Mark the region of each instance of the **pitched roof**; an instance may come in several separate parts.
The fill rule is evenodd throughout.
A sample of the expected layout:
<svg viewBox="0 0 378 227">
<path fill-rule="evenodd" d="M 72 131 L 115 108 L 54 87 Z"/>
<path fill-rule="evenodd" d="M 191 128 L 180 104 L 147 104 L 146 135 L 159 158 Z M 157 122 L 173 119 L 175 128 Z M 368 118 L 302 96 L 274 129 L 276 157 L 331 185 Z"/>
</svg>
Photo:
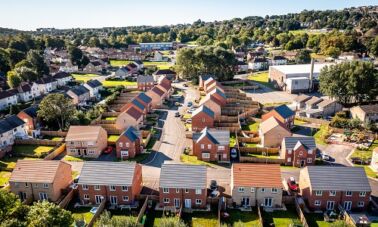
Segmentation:
<svg viewBox="0 0 378 227">
<path fill-rule="evenodd" d="M 142 115 L 142 113 L 134 107 L 132 106 L 128 108 L 125 112 L 126 113 L 130 116 L 136 120 L 138 120 Z"/>
<path fill-rule="evenodd" d="M 161 97 L 162 96 L 163 96 L 165 92 L 158 87 L 159 86 L 153 86 L 155 87 L 150 90 L 152 91 L 156 94 Z"/>
<path fill-rule="evenodd" d="M 322 101 L 324 99 L 314 96 L 312 96 L 311 99 L 310 99 L 304 103 L 307 105 L 313 105 L 318 103 Z"/>
<path fill-rule="evenodd" d="M 280 165 L 272 164 L 260 164 L 234 163 L 232 166 L 232 175 L 233 185 L 237 187 L 241 186 L 242 187 L 259 187 L 278 188 L 283 188 L 281 176 Z"/>
<path fill-rule="evenodd" d="M 285 119 L 295 115 L 294 111 L 293 111 L 286 105 L 284 104 L 274 108 L 275 111 L 279 114 Z"/>
<path fill-rule="evenodd" d="M 101 85 L 103 84 L 99 81 L 95 79 L 90 79 L 92 80 L 89 80 L 85 83 L 88 84 L 91 88 L 95 88 L 103 86 Z"/>
<path fill-rule="evenodd" d="M 62 161 L 52 160 L 18 160 L 14 169 L 11 175 L 10 180 L 12 182 L 20 182 L 43 183 L 53 183 L 56 176 L 58 174 L 57 171 L 60 165 L 71 165 Z"/>
<path fill-rule="evenodd" d="M 154 82 L 154 78 L 152 76 L 148 75 L 139 75 L 137 78 L 137 83 L 152 83 Z"/>
<path fill-rule="evenodd" d="M 283 56 L 278 55 L 276 56 L 275 56 L 271 59 L 274 60 L 288 60 Z"/>
<path fill-rule="evenodd" d="M 210 75 L 206 74 L 208 75 L 200 75 L 200 79 L 201 78 L 203 82 L 210 78 L 212 76 Z"/>
<path fill-rule="evenodd" d="M 37 113 L 38 107 L 37 105 L 33 105 L 21 111 L 23 112 L 30 116 L 30 117 L 35 118 L 37 117 Z"/>
<path fill-rule="evenodd" d="M 272 116 L 267 119 L 268 120 L 263 121 L 260 125 L 261 132 L 264 134 L 269 131 L 273 129 L 278 126 L 280 126 L 284 128 L 288 131 L 289 131 L 285 126 L 284 124 L 283 124 L 274 117 Z"/>
<path fill-rule="evenodd" d="M 217 81 L 212 77 L 210 77 L 204 81 L 204 85 L 207 86 L 212 83 Z"/>
<path fill-rule="evenodd" d="M 159 187 L 166 188 L 181 188 L 196 189 L 200 189 L 207 188 L 207 171 L 206 166 L 202 165 L 192 165 L 184 164 L 168 163 L 164 163 L 161 168 L 160 178 L 159 183 Z"/>
<path fill-rule="evenodd" d="M 127 67 L 132 68 L 137 68 L 138 66 L 134 63 L 132 62 L 128 64 Z"/>
<path fill-rule="evenodd" d="M 56 79 L 52 78 L 54 77 L 48 76 L 46 77 L 41 78 L 35 82 L 38 84 L 46 84 L 56 82 Z"/>
<path fill-rule="evenodd" d="M 161 77 L 159 80 L 159 85 L 161 86 L 167 91 L 171 88 L 171 84 L 169 80 L 165 77 Z"/>
<path fill-rule="evenodd" d="M 127 137 L 129 140 L 133 142 L 137 140 L 138 139 L 139 139 L 140 134 L 138 130 L 131 126 L 129 126 L 122 134 L 122 135 Z"/>
<path fill-rule="evenodd" d="M 157 70 L 155 73 L 154 71 L 154 75 L 168 75 L 173 74 L 171 75 L 176 75 L 176 72 L 169 69 L 161 69 Z"/>
<path fill-rule="evenodd" d="M 373 104 L 375 105 L 363 105 L 359 106 L 364 112 L 370 114 L 374 113 L 378 113 L 378 104 Z"/>
<path fill-rule="evenodd" d="M 230 141 L 230 132 L 227 130 L 223 130 L 209 129 L 206 127 L 199 133 L 194 133 L 193 136 L 193 140 L 197 142 L 198 142 L 204 138 L 206 137 L 210 139 L 214 144 L 223 145 L 223 146 L 228 145 L 229 145 Z"/>
<path fill-rule="evenodd" d="M 312 191 L 313 190 L 325 190 L 348 191 L 372 191 L 367 177 L 364 168 L 356 167 L 325 166 L 308 166 L 301 170 L 300 174 L 300 178 L 304 177 L 304 175 L 307 171 Z"/>
<path fill-rule="evenodd" d="M 315 140 L 313 137 L 286 137 L 283 139 L 286 149 L 294 149 L 298 141 L 308 149 L 316 149 L 316 145 Z"/>
<path fill-rule="evenodd" d="M 319 103 L 318 106 L 318 107 L 322 108 L 327 106 L 336 102 L 336 101 L 328 99 L 325 99 Z"/>
<path fill-rule="evenodd" d="M 0 132 L 1 134 L 5 132 L 7 132 L 16 128 L 20 126 L 25 124 L 25 122 L 19 118 L 19 117 L 15 115 L 11 115 L 11 116 L 6 117 L 0 120 Z"/>
<path fill-rule="evenodd" d="M 139 109 L 144 110 L 145 108 L 145 106 L 138 101 L 138 100 L 134 98 L 131 102 L 133 104 L 139 108 Z"/>
<path fill-rule="evenodd" d="M 141 93 L 139 93 L 136 97 L 145 103 L 148 104 L 153 100 L 143 92 Z"/>
<path fill-rule="evenodd" d="M 295 102 L 304 102 L 312 98 L 310 97 L 312 96 L 309 96 L 305 94 L 300 94 L 302 95 L 299 95 L 296 97 L 294 99 Z"/>
<path fill-rule="evenodd" d="M 195 110 L 192 114 L 192 116 L 194 116 L 201 112 L 202 112 L 213 118 L 214 118 L 214 112 L 206 106 L 205 105 L 201 105 L 200 107 Z"/>
<path fill-rule="evenodd" d="M 103 130 L 104 129 L 100 126 L 70 126 L 70 127 L 66 136 L 65 142 L 66 141 L 95 141 L 99 138 L 101 130 Z"/>
<path fill-rule="evenodd" d="M 265 63 L 269 61 L 265 58 L 256 57 L 252 59 L 251 62 L 254 63 Z"/>
<path fill-rule="evenodd" d="M 82 85 L 80 85 L 78 86 L 73 87 L 68 91 L 71 91 L 78 96 L 82 95 L 89 92 L 89 90 Z"/>
<path fill-rule="evenodd" d="M 17 95 L 13 92 L 7 90 L 5 91 L 0 91 L 0 99 L 8 98 L 9 97 Z"/>
<path fill-rule="evenodd" d="M 85 161 L 79 179 L 78 184 L 95 185 L 120 185 L 131 186 L 133 182 L 134 174 L 135 174 L 136 162 L 118 162 L 96 161 Z"/>
<path fill-rule="evenodd" d="M 27 83 L 23 84 L 22 84 L 16 88 L 19 93 L 26 92 L 32 91 L 31 90 L 31 85 Z"/>
<path fill-rule="evenodd" d="M 57 73 L 52 77 L 57 78 L 59 78 L 57 79 L 62 78 L 71 77 L 72 75 L 70 73 L 64 72 L 59 72 Z"/>
</svg>

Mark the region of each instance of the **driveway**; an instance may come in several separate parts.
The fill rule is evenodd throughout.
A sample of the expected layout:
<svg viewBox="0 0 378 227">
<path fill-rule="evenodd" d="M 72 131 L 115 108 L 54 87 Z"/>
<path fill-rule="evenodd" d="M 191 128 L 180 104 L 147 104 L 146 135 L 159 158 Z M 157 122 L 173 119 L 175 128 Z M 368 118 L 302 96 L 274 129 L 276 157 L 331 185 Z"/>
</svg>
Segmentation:
<svg viewBox="0 0 378 227">
<path fill-rule="evenodd" d="M 334 158 L 334 162 L 330 162 L 331 165 L 336 165 L 351 166 L 351 163 L 347 161 L 347 156 L 352 152 L 353 148 L 349 146 L 343 145 L 334 145 L 336 144 L 322 145 L 318 144 L 318 146 L 319 150 L 325 154 L 329 155 L 333 160 Z"/>
</svg>

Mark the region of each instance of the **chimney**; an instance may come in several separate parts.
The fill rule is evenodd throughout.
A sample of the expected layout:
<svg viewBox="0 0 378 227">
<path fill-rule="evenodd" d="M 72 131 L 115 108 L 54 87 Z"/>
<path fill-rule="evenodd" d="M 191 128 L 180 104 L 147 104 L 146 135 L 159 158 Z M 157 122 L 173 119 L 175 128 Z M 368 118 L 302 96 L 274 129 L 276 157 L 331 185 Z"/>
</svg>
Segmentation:
<svg viewBox="0 0 378 227">
<path fill-rule="evenodd" d="M 309 80 L 309 92 L 312 92 L 313 88 L 313 81 L 314 65 L 314 60 L 312 57 L 311 62 L 311 68 Z"/>
</svg>

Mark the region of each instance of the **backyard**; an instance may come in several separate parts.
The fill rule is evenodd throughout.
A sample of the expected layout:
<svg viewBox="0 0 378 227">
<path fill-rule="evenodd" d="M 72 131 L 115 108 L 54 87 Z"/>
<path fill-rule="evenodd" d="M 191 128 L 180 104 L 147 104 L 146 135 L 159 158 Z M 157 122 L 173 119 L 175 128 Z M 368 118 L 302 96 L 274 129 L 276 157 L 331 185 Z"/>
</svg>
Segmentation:
<svg viewBox="0 0 378 227">
<path fill-rule="evenodd" d="M 222 222 L 226 223 L 226 224 L 234 226 L 236 223 L 241 224 L 244 226 L 260 226 L 260 222 L 258 216 L 256 212 L 242 212 L 238 210 L 228 210 L 227 213 L 229 213 L 230 217 Z"/>
<path fill-rule="evenodd" d="M 146 67 L 150 67 L 155 66 L 159 69 L 168 69 L 173 66 L 170 62 L 157 62 L 143 61 L 144 66 Z M 115 67 L 119 67 L 124 66 L 134 61 L 124 60 L 111 60 L 110 62 L 111 66 Z"/>
<path fill-rule="evenodd" d="M 269 82 L 269 73 L 266 71 L 262 72 L 260 72 L 254 73 L 249 76 L 248 75 L 248 79 L 262 85 L 272 89 L 275 90 L 276 90 L 273 84 Z"/>
<path fill-rule="evenodd" d="M 76 220 L 86 220 L 84 221 L 88 224 L 91 220 L 94 215 L 94 214 L 90 212 L 91 208 L 92 207 L 82 207 L 74 208 L 73 203 L 69 204 L 68 210 L 71 211 L 72 215 L 75 221 Z"/>
<path fill-rule="evenodd" d="M 123 80 L 106 80 L 102 82 L 103 86 L 105 87 L 109 87 L 124 86 L 136 86 L 137 84 L 138 83 L 134 82 Z"/>
<path fill-rule="evenodd" d="M 218 223 L 218 218 L 216 213 L 214 212 L 195 212 L 191 213 L 183 213 L 182 216 L 183 221 L 189 226 L 198 227 L 196 226 L 203 227 L 215 227 L 219 226 Z"/>
<path fill-rule="evenodd" d="M 29 145 L 14 145 L 12 149 L 13 149 L 13 154 L 17 156 L 37 157 L 41 157 L 45 155 L 55 147 L 51 146 L 47 146 Z"/>
<path fill-rule="evenodd" d="M 91 79 L 96 79 L 94 78 L 99 77 L 99 75 L 93 74 L 72 74 L 73 78 L 77 81 L 81 81 L 85 83 L 86 82 Z"/>
<path fill-rule="evenodd" d="M 255 122 L 251 123 L 247 125 L 243 125 L 242 128 L 243 130 L 250 131 L 258 131 L 260 123 L 258 122 Z"/>
<path fill-rule="evenodd" d="M 0 171 L 0 188 L 4 186 L 4 185 L 8 183 L 11 173 L 12 172 L 4 171 Z"/>
<path fill-rule="evenodd" d="M 297 213 L 294 207 L 288 206 L 287 207 L 287 211 L 279 211 L 267 212 L 263 211 L 262 214 L 264 221 L 264 226 L 271 226 L 272 223 L 274 223 L 274 226 L 280 227 L 293 226 L 293 224 L 300 224 L 300 221 L 297 215 Z"/>
<path fill-rule="evenodd" d="M 366 150 L 361 150 L 363 149 L 356 148 L 351 156 L 351 158 L 359 158 L 363 160 L 367 160 L 372 158 L 372 153 L 374 149 L 378 147 L 378 140 L 374 140 L 371 146 Z"/>
<path fill-rule="evenodd" d="M 320 227 L 327 227 L 331 225 L 328 222 L 324 221 L 324 218 L 322 213 L 318 214 L 319 213 L 313 213 L 309 214 L 305 214 L 306 220 L 309 226 Z"/>
</svg>

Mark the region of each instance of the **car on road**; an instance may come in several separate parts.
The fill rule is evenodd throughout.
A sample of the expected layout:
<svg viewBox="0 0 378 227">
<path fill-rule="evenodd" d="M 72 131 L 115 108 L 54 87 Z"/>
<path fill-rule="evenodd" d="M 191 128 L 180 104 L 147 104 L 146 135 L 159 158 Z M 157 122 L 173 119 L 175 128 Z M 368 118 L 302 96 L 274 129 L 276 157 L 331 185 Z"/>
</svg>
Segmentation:
<svg viewBox="0 0 378 227">
<path fill-rule="evenodd" d="M 294 177 L 289 177 L 289 180 L 288 178 L 287 182 L 289 189 L 295 192 L 299 191 L 298 190 L 298 184 L 296 182 Z"/>
<path fill-rule="evenodd" d="M 193 106 L 193 101 L 192 103 L 191 101 L 187 103 L 188 108 L 189 107 Z"/>
<path fill-rule="evenodd" d="M 237 152 L 236 148 L 232 148 L 230 152 L 231 159 L 232 158 L 234 159 L 237 158 Z"/>
<path fill-rule="evenodd" d="M 175 117 L 180 117 L 180 113 L 179 112 L 175 112 Z"/>
<path fill-rule="evenodd" d="M 113 149 L 113 147 L 112 146 L 108 146 L 104 151 L 105 154 L 109 154 L 112 153 Z"/>
</svg>

